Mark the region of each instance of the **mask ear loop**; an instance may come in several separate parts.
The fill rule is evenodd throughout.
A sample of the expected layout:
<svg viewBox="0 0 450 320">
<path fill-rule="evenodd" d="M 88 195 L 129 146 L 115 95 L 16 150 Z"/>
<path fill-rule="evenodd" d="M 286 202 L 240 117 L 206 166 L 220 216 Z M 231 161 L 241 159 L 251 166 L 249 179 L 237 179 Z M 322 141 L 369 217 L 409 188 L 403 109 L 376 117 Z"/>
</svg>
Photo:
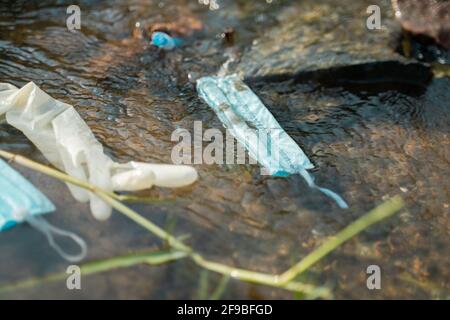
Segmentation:
<svg viewBox="0 0 450 320">
<path fill-rule="evenodd" d="M 316 185 L 312 176 L 305 170 L 307 169 L 301 168 L 299 172 L 300 174 L 305 180 L 310 188 L 313 188 L 318 190 L 327 196 L 335 201 L 338 206 L 342 209 L 348 209 L 349 207 L 347 203 L 338 194 L 334 192 L 329 189 L 321 187 Z"/>
<path fill-rule="evenodd" d="M 26 221 L 33 227 L 44 234 L 47 238 L 49 244 L 61 257 L 67 261 L 72 262 L 78 262 L 82 260 L 86 257 L 87 253 L 87 246 L 85 241 L 80 237 L 74 233 L 66 230 L 61 229 L 52 225 L 45 220 L 41 217 L 37 217 L 33 216 L 23 209 L 18 209 L 13 213 L 22 220 Z M 80 248 L 80 253 L 75 255 L 70 254 L 65 251 L 57 244 L 55 240 L 54 235 L 63 237 L 67 237 L 73 240 Z"/>
</svg>

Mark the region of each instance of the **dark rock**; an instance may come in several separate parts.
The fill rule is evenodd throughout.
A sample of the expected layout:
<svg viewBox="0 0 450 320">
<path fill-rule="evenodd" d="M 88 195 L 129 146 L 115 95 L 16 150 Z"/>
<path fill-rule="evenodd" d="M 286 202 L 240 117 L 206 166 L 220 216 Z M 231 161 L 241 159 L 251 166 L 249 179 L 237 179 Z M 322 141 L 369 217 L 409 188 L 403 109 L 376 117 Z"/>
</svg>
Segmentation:
<svg viewBox="0 0 450 320">
<path fill-rule="evenodd" d="M 328 70 L 334 70 L 345 67 L 376 64 L 374 69 L 393 70 L 394 75 L 401 76 L 402 72 L 397 67 L 393 69 L 383 67 L 383 63 L 388 62 L 392 65 L 403 67 L 411 71 L 402 76 L 406 79 L 414 79 L 415 70 L 419 70 L 420 81 L 424 80 L 422 76 L 429 77 L 429 73 L 423 70 L 427 68 L 415 61 L 408 60 L 395 52 L 395 46 L 393 40 L 397 38 L 399 27 L 393 16 L 393 11 L 388 1 L 358 1 L 348 2 L 344 5 L 336 5 L 335 1 L 322 0 L 311 2 L 303 2 L 287 8 L 279 15 L 279 26 L 271 29 L 263 38 L 256 39 L 251 47 L 243 55 L 240 63 L 236 68 L 237 72 L 242 73 L 247 78 L 279 78 L 283 79 L 314 72 Z M 381 29 L 369 30 L 366 25 L 367 18 L 371 15 L 367 12 L 368 7 L 374 4 L 379 5 L 381 14 Z M 363 73 L 368 71 L 364 69 L 359 71 Z"/>
</svg>

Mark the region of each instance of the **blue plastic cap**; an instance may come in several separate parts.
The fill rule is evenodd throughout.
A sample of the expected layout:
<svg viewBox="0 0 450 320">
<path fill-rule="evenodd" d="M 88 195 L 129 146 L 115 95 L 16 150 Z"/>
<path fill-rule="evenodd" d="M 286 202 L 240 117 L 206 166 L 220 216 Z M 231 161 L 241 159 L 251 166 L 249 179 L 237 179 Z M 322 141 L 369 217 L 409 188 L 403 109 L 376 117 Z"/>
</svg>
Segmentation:
<svg viewBox="0 0 450 320">
<path fill-rule="evenodd" d="M 173 38 L 169 35 L 163 32 L 154 32 L 152 35 L 152 44 L 160 48 L 167 50 L 171 50 L 180 45 L 181 41 L 177 38 Z"/>
</svg>

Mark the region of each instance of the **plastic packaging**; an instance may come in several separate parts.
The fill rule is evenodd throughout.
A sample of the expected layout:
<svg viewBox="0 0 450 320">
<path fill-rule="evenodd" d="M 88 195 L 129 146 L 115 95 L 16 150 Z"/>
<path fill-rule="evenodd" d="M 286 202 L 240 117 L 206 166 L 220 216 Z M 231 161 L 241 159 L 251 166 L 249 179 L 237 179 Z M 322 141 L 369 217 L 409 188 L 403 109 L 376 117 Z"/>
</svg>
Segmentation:
<svg viewBox="0 0 450 320">
<path fill-rule="evenodd" d="M 290 174 L 300 174 L 311 188 L 316 188 L 331 198 L 342 208 L 348 208 L 346 202 L 338 195 L 332 191 L 315 185 L 313 178 L 306 170 L 314 167 L 303 151 L 295 142 L 282 128 L 270 112 L 248 86 L 236 75 L 208 77 L 201 78 L 197 82 L 197 90 L 202 98 L 215 112 L 223 124 L 238 141 L 248 150 L 249 154 L 261 164 L 273 176 L 286 176 Z M 255 139 L 248 138 L 257 136 Z"/>
<path fill-rule="evenodd" d="M 107 191 L 135 191 L 149 188 L 154 185 L 164 187 L 179 187 L 188 185 L 196 181 L 198 176 L 194 167 L 178 165 L 164 165 L 134 162 L 122 164 L 116 163 L 104 154 L 103 147 L 97 140 L 90 129 L 72 106 L 52 98 L 33 83 L 31 82 L 19 89 L 9 84 L 0 83 L 0 116 L 5 113 L 7 122 L 24 133 L 54 166 L 67 173 L 101 188 Z M 78 201 L 89 202 L 94 217 L 100 220 L 108 219 L 112 211 L 111 207 L 92 193 L 78 187 L 68 185 L 71 192 Z"/>
</svg>

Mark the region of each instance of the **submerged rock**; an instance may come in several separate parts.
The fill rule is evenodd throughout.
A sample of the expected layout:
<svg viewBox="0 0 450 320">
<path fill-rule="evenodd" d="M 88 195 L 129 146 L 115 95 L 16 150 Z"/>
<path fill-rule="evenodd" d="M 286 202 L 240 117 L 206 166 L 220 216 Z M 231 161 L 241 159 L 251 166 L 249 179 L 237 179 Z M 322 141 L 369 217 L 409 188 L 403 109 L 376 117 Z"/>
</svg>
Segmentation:
<svg viewBox="0 0 450 320">
<path fill-rule="evenodd" d="M 393 40 L 397 38 L 399 26 L 395 21 L 393 11 L 388 1 L 358 1 L 348 2 L 344 5 L 336 5 L 335 1 L 325 0 L 297 4 L 286 8 L 279 16 L 279 26 L 269 30 L 263 38 L 256 39 L 253 44 L 243 55 L 240 64 L 235 68 L 248 79 L 263 78 L 278 78 L 285 79 L 302 74 L 314 72 L 313 76 L 317 76 L 317 71 L 330 71 L 344 67 L 350 67 L 363 65 L 370 67 L 363 69 L 348 69 L 348 76 L 355 72 L 362 74 L 356 76 L 369 77 L 366 73 L 375 70 L 369 66 L 374 64 L 379 67 L 381 63 L 391 62 L 389 68 L 382 68 L 384 72 L 389 72 L 390 76 L 408 79 L 416 79 L 420 81 L 430 77 L 427 68 L 415 61 L 408 60 L 396 52 Z M 374 12 L 368 13 L 368 7 L 375 4 L 380 8 L 381 20 L 381 28 L 371 30 L 367 26 L 367 20 Z M 400 73 L 397 66 L 402 68 Z"/>
</svg>

